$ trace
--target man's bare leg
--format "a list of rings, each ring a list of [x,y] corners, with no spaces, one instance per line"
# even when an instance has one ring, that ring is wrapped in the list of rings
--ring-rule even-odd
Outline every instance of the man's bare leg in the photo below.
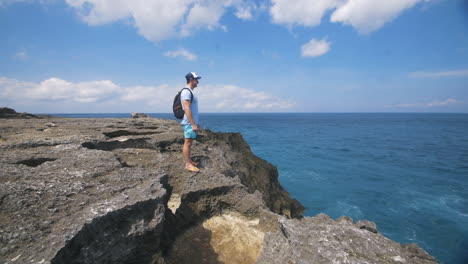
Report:
[[[194,163],[191,158],[191,148],[193,141],[193,139],[187,138],[185,138],[183,149],[183,154],[185,162],[185,168],[190,170],[191,169],[197,169],[198,171],[198,168],[193,165]]]

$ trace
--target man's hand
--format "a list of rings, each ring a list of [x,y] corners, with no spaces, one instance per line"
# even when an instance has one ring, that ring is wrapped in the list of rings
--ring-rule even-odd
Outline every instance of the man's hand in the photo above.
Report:
[[[198,125],[192,125],[192,130],[194,131],[198,131]]]

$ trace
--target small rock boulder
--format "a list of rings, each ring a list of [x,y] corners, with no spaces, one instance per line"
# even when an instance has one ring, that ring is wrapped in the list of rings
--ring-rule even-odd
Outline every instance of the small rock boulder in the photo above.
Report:
[[[44,124],[44,126],[49,127],[56,127],[56,124],[51,122],[47,122],[49,123]]]
[[[151,116],[146,115],[148,114],[142,113],[131,113],[132,118],[148,118]]]
[[[363,229],[365,229],[373,233],[378,233],[378,231],[375,223],[370,221],[364,220],[360,220],[362,221],[359,221],[355,224],[358,228]]]

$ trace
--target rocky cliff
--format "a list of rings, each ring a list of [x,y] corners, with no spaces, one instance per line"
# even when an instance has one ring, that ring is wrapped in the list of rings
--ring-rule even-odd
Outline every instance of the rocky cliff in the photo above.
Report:
[[[38,116],[27,113],[18,113],[13,109],[5,107],[0,107],[0,120],[1,118],[16,119],[24,119],[39,118],[43,118],[40,116]]]
[[[416,245],[401,245],[382,236],[373,223],[365,221],[354,223],[352,219],[345,217],[334,220],[323,214],[312,217],[302,217],[303,206],[279,185],[277,168],[254,155],[240,134],[202,131],[193,148],[194,160],[201,161],[201,172],[193,174],[184,170],[181,152],[183,141],[180,127],[176,122],[150,118],[128,119],[78,119],[50,118],[46,119],[1,119],[0,125],[0,263],[258,263],[436,263],[435,259]]]

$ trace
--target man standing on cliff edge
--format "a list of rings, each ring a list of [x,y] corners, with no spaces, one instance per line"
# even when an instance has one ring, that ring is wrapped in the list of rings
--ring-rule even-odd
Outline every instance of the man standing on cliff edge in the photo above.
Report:
[[[185,169],[192,172],[199,172],[198,163],[191,159],[191,148],[193,141],[197,136],[197,132],[199,128],[198,100],[193,91],[197,86],[200,78],[202,77],[193,72],[186,74],[185,77],[187,82],[186,89],[182,90],[180,97],[182,104],[183,109],[185,113],[181,123],[182,127],[183,125],[185,139],[183,149],[183,154],[185,162]]]

